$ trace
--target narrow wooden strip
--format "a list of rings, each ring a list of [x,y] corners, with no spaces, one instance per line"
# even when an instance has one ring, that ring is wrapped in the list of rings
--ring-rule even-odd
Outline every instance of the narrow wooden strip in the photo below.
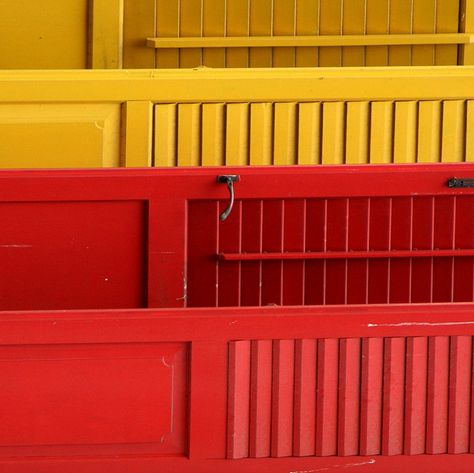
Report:
[[[226,165],[247,165],[249,157],[249,104],[228,104],[226,110],[226,152],[225,161]]]
[[[316,407],[317,359],[317,340],[297,340],[295,343],[295,388],[294,411],[294,443],[293,454],[296,456],[313,456],[315,452]]]
[[[296,164],[296,133],[297,103],[276,103],[274,111],[275,115],[274,142],[274,160],[273,164],[278,165],[291,165]]]
[[[393,147],[392,148],[393,134],[393,102],[374,102],[371,104],[370,137],[370,163],[373,164],[380,163],[380,164],[392,162]]]
[[[271,446],[271,457],[284,457],[293,455],[293,426],[294,372],[294,340],[277,340],[273,342],[273,370],[272,393],[272,423]]]
[[[156,20],[156,35],[159,37],[178,37],[180,33],[179,29],[180,23],[180,0],[155,0]],[[179,61],[180,51],[167,48],[167,49],[156,49],[155,62],[157,68],[179,68]]]
[[[427,427],[426,434],[426,453],[431,454],[441,454],[447,452],[448,416],[448,390],[449,368],[449,337],[441,336],[429,338],[428,371]]]
[[[249,161],[250,165],[272,165],[273,143],[273,103],[252,103],[250,106],[250,154]]]
[[[225,141],[225,104],[202,104],[202,166],[220,166],[224,165]]]
[[[335,339],[323,339],[318,341],[317,409],[316,420],[316,455],[321,456],[329,456],[337,454],[337,414],[338,388],[339,340]]]
[[[443,162],[463,162],[465,157],[466,106],[465,101],[447,101],[443,102],[443,117],[441,158]]]
[[[405,344],[406,342],[404,338],[387,338],[385,341],[384,364],[384,384],[382,438],[382,455],[399,455],[403,453],[404,441],[403,435],[404,431],[404,412],[405,370]]]
[[[360,432],[360,455],[377,455],[381,453],[382,412],[383,378],[383,356],[384,344],[382,338],[364,338],[362,344],[361,390]]]
[[[251,350],[251,381],[250,404],[250,419],[249,456],[253,458],[262,458],[270,456],[271,440],[271,421],[272,377],[272,341],[267,340],[252,341]]]
[[[340,340],[339,388],[338,431],[338,456],[344,456],[357,455],[359,452],[359,437],[360,403],[361,343],[360,339],[351,338]]]
[[[407,102],[397,102],[395,106],[394,149],[394,163],[416,163],[417,133],[417,102],[413,101]]]
[[[201,164],[201,104],[178,104],[178,140],[177,149],[178,147],[177,162],[178,166],[197,166]]]
[[[160,167],[164,166],[168,167],[177,165],[177,104],[156,104],[155,109],[154,140],[154,165]]]
[[[322,138],[321,133],[321,110],[322,108],[320,103],[301,103],[298,107],[298,164],[321,164],[321,142]]]
[[[472,366],[472,336],[456,336],[451,338],[450,360],[449,399],[448,443],[448,453],[465,453],[469,452],[470,419],[471,411],[471,388]]]
[[[322,164],[343,164],[344,160],[345,114],[345,104],[342,102],[328,102],[323,104],[323,122],[322,145]]]
[[[410,337],[407,339],[406,384],[405,415],[405,425],[404,454],[409,455],[424,454],[425,450],[426,410],[428,354],[428,339],[425,337]]]
[[[345,159],[345,164],[364,164],[368,162],[369,156],[369,121],[370,113],[369,102],[348,102],[347,107],[346,136]]]
[[[441,113],[442,105],[440,101],[419,101],[418,121],[417,162],[439,162],[441,158]]]
[[[245,458],[249,457],[249,424],[250,414],[249,410],[250,402],[250,353],[251,341],[238,341],[229,343],[229,377],[228,400],[228,421],[227,444],[227,457],[232,459]]]
[[[125,167],[148,167],[152,165],[152,140],[153,112],[152,103],[147,101],[131,101],[124,104],[123,137],[124,142],[122,145],[123,160]]]

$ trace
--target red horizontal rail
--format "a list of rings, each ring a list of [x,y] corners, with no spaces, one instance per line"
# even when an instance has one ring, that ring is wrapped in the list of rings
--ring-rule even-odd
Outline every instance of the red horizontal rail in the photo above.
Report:
[[[272,260],[299,260],[344,259],[366,259],[389,258],[410,258],[433,257],[459,257],[474,256],[474,249],[449,249],[435,250],[397,250],[375,251],[339,251],[317,252],[278,252],[256,253],[221,253],[217,255],[219,260],[224,261],[249,261]]]

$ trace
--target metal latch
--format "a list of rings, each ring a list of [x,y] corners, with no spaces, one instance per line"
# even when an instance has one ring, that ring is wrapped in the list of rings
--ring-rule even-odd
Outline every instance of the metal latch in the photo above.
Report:
[[[232,210],[234,203],[234,185],[233,187],[234,182],[238,182],[240,179],[240,175],[217,175],[217,182],[220,183],[226,184],[230,194],[228,206],[227,207],[220,216],[220,221],[225,221],[228,217]]]
[[[450,180],[449,178],[447,185],[451,188],[474,188],[474,179],[466,178],[451,178]]]

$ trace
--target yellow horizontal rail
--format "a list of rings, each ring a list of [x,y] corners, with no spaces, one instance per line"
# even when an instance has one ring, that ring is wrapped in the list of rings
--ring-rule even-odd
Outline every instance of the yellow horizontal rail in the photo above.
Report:
[[[121,103],[132,100],[166,103],[233,102],[273,102],[411,100],[444,100],[474,98],[474,66],[438,66],[432,67],[335,68],[267,69],[216,69],[206,68],[171,70],[92,70],[70,71],[0,71],[0,103]]]
[[[474,42],[474,35],[466,33],[448,33],[444,34],[399,34],[377,35],[331,35],[309,36],[269,36],[237,37],[163,37],[147,38],[147,46],[157,49],[213,48],[263,47],[298,47],[365,46],[410,45],[468,44]]]

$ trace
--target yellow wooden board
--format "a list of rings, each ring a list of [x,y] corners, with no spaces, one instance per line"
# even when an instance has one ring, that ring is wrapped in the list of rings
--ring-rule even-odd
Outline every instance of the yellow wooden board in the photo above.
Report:
[[[74,104],[22,105],[0,105],[0,168],[55,168],[72,167],[76,168],[95,167],[119,167],[120,106],[111,104],[104,105],[88,104],[78,105]]]

